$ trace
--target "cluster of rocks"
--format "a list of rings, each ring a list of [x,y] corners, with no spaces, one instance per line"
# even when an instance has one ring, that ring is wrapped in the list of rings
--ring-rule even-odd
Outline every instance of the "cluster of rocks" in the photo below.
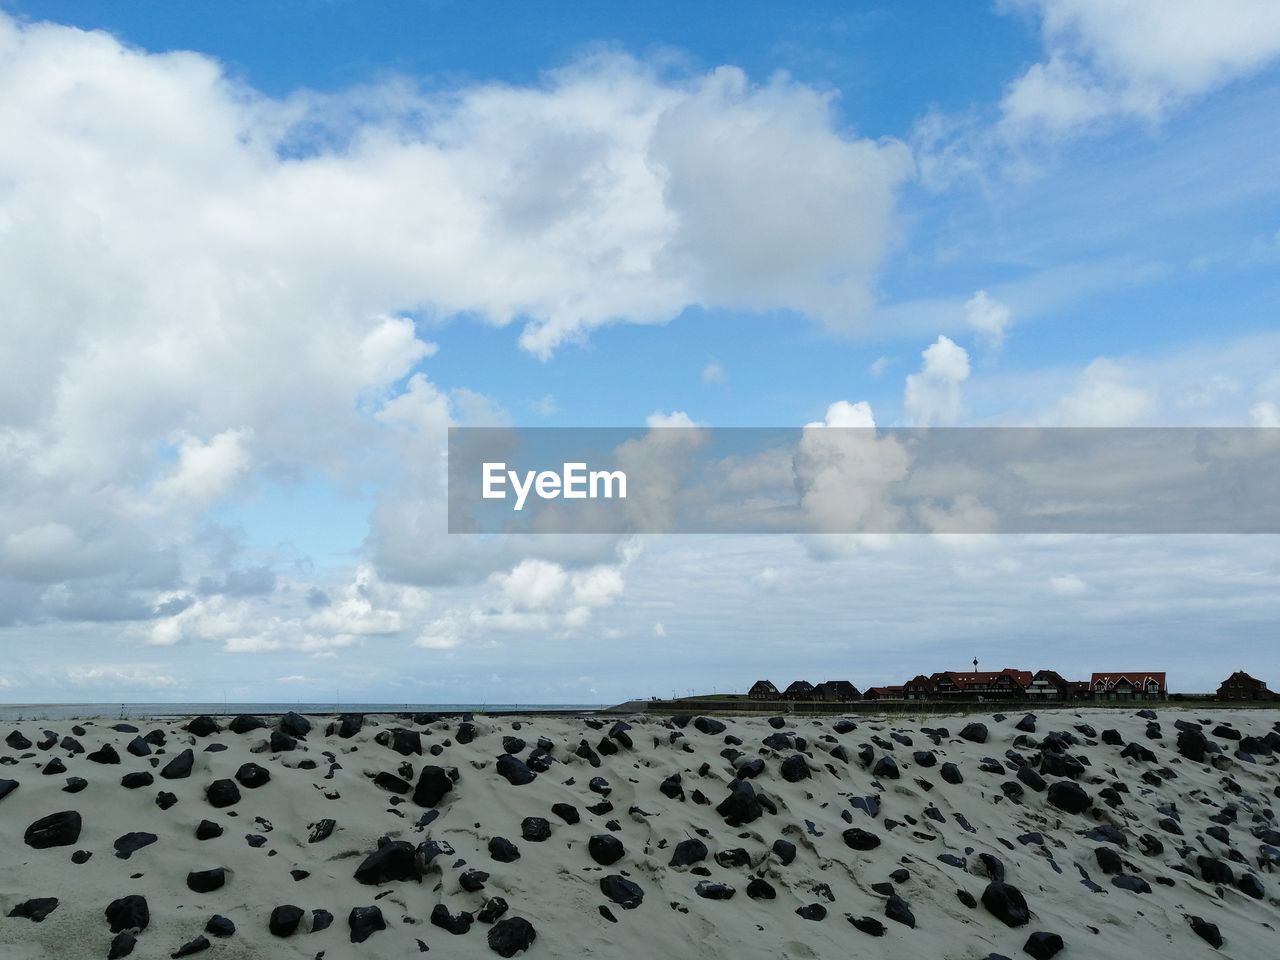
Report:
[[[1158,887],[1182,887],[1207,904],[1177,918],[1190,935],[1214,948],[1224,946],[1223,917],[1254,905],[1262,923],[1280,920],[1264,877],[1280,865],[1280,833],[1272,801],[1280,795],[1280,721],[1261,731],[1203,718],[1167,721],[1145,709],[1102,731],[1070,713],[983,717],[950,727],[894,723],[892,718],[725,720],[695,715],[631,721],[584,717],[554,737],[529,733],[539,722],[425,715],[376,718],[347,714],[321,722],[293,713],[274,719],[197,717],[177,728],[76,724],[70,733],[11,731],[0,764],[28,772],[0,779],[0,823],[21,793],[62,781],[63,806],[19,825],[26,857],[66,856],[77,866],[96,856],[147,859],[179,823],[203,850],[238,842],[268,858],[287,851],[289,883],[304,884],[314,871],[340,869],[352,885],[345,929],[350,944],[379,943],[401,931],[426,950],[428,937],[482,937],[490,951],[507,958],[535,948],[541,904],[535,896],[513,906],[506,899],[531,861],[545,884],[580,875],[589,882],[595,914],[606,924],[626,923],[632,911],[699,911],[714,923],[719,904],[745,896],[763,930],[771,911],[812,924],[839,923],[849,938],[897,936],[948,921],[954,908],[938,901],[947,886],[977,930],[1018,930],[1024,954],[1046,960],[1082,934],[1047,922],[1053,897],[1129,896],[1138,912]],[[241,876],[260,868],[213,852],[187,869],[186,935],[164,949],[175,957],[197,954],[226,938],[293,938],[322,934],[333,926],[335,913],[300,894],[262,908],[251,928],[205,906],[241,903]],[[129,792],[166,826],[123,832],[101,850],[81,840],[97,809],[72,800],[92,782]],[[333,803],[333,816],[314,819],[292,846],[279,846],[260,800],[304,788]],[[146,895],[138,891],[103,904],[105,955],[128,957],[152,922]],[[346,803],[384,807],[388,831],[364,848],[344,847]],[[43,925],[61,909],[61,883],[10,906],[9,921]],[[475,823],[469,806],[493,791],[504,792],[499,808],[524,810],[507,823]],[[423,895],[382,899],[404,885],[424,886],[439,895],[421,917],[400,903],[423,903]],[[222,758],[234,737],[262,762]],[[192,780],[182,799],[170,788]],[[464,836],[475,851],[454,848]]]

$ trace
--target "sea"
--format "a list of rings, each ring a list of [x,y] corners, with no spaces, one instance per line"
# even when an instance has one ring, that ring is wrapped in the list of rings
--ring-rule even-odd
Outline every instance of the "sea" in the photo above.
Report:
[[[206,714],[215,716],[240,714],[273,715],[294,711],[306,715],[332,715],[342,713],[383,714],[414,713],[437,713],[454,715],[468,712],[489,714],[506,713],[568,713],[599,710],[608,705],[598,704],[435,703],[243,703],[219,701],[202,703],[163,702],[151,703],[105,703],[0,704],[0,721],[96,719],[139,719],[180,717]]]

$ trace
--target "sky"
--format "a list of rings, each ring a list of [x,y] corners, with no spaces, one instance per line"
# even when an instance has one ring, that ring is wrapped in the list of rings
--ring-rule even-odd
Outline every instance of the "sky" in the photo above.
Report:
[[[1270,0],[1016,0],[985,3],[648,4],[387,2],[0,2],[0,644],[0,698],[10,702],[155,701],[606,703],[673,692],[744,690],[754,679],[847,678],[862,687],[979,662],[1064,672],[1166,669],[1173,690],[1209,690],[1234,668],[1280,682],[1280,552],[1273,536],[529,536],[451,536],[446,532],[444,439],[448,426],[789,426],[856,421],[885,426],[1280,426],[1280,7]]]

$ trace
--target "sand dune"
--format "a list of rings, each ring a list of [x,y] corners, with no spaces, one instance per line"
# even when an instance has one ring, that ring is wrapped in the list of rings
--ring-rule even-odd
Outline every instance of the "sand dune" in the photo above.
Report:
[[[1152,720],[1132,708],[1045,711],[1039,715],[748,719],[366,717],[176,722],[20,722],[0,750],[0,958],[197,955],[223,957],[478,957],[985,958],[989,956],[1136,957],[1280,957],[1276,867],[1280,859],[1280,710],[1174,709],[1158,704]]]

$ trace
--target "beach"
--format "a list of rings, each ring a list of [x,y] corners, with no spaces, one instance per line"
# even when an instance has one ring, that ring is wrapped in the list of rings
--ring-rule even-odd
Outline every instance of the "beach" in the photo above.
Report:
[[[1137,703],[1117,710],[1082,707],[967,715],[814,717],[374,715],[12,721],[0,753],[0,959],[202,955],[210,958],[471,957],[800,957],[969,958],[1275,956],[1280,912],[1275,869],[1280,860],[1280,710]]]

